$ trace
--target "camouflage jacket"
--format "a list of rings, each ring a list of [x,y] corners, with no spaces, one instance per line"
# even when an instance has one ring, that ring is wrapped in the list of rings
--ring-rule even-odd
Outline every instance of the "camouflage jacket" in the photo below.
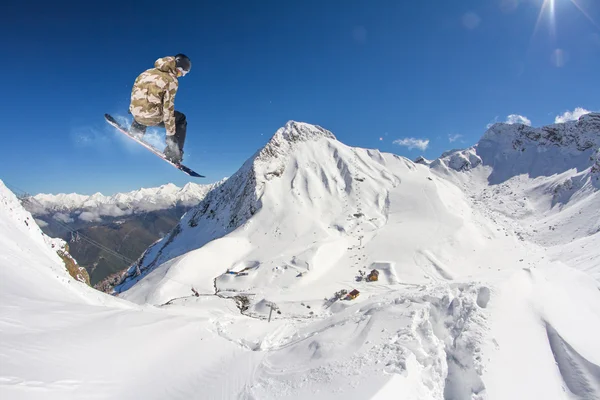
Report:
[[[176,62],[174,57],[168,56],[157,60],[154,64],[155,68],[149,69],[138,76],[135,80],[131,95],[131,101],[129,109],[137,122],[147,126],[153,126],[164,122],[167,135],[175,135],[174,101],[178,86],[178,82],[176,68]]]

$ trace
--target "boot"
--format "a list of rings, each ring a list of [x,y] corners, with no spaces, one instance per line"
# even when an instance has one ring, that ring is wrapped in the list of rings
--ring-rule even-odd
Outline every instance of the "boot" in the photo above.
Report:
[[[183,152],[180,148],[177,142],[175,135],[171,136],[167,135],[166,138],[166,143],[167,145],[164,151],[165,157],[171,162],[175,164],[180,164],[182,160],[183,156]]]
[[[129,130],[129,134],[138,140],[142,140],[144,135],[146,132],[146,126],[138,123],[134,120]]]

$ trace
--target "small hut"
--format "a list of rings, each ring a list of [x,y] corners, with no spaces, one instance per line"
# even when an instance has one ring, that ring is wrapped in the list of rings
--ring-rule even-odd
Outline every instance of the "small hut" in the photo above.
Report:
[[[375,269],[370,272],[370,273],[367,277],[367,281],[371,282],[376,281],[378,281],[379,271]]]
[[[356,298],[359,294],[360,292],[358,290],[354,289],[346,296],[346,300],[352,300]]]

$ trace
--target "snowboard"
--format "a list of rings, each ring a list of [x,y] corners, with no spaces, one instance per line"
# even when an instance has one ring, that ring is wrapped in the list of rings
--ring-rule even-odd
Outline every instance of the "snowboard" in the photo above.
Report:
[[[176,164],[168,160],[164,154],[164,153],[147,143],[141,140],[140,140],[129,134],[129,130],[120,124],[109,114],[105,114],[104,116],[107,122],[119,131],[125,135],[129,138],[135,141],[174,167],[180,170],[188,175],[193,177],[204,178],[205,176],[199,174],[188,167],[182,164]]]

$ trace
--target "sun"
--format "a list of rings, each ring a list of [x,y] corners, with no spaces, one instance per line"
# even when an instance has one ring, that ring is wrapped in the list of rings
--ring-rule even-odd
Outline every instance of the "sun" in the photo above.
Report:
[[[555,3],[560,0],[543,0],[538,17],[536,23],[534,33],[538,30],[540,23],[544,17],[548,18],[549,25],[552,36],[556,36],[556,10]],[[600,29],[600,25],[595,21],[592,18],[586,10],[579,4],[579,0],[568,0],[573,5],[597,28]],[[561,0],[566,2],[567,0]]]

